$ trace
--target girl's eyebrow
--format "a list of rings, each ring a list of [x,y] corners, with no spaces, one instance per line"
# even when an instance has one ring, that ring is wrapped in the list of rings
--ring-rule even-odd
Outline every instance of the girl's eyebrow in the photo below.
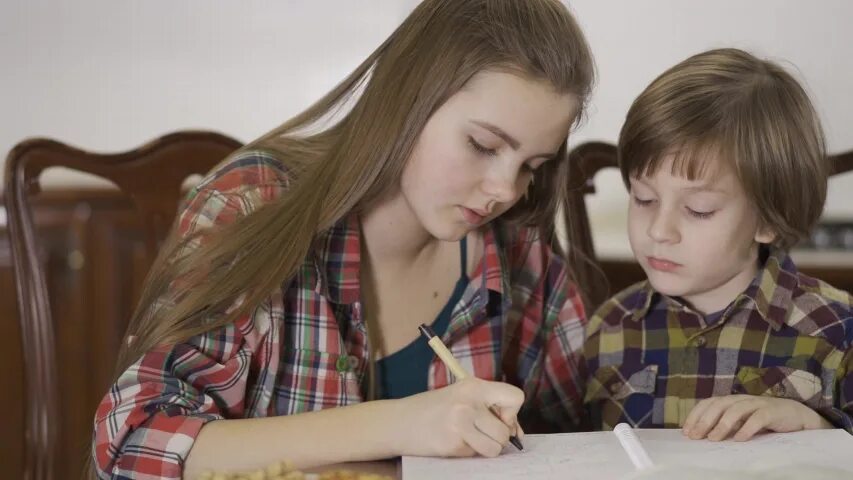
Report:
[[[485,121],[475,119],[470,122],[485,129],[491,132],[505,141],[514,150],[518,150],[521,145],[519,141],[504,131],[504,130],[497,126]]]
[[[515,138],[496,125],[482,120],[474,119],[470,122],[489,131],[503,140],[515,151],[519,150],[521,147],[521,143]],[[534,158],[543,157],[547,160],[556,156],[556,152],[551,152],[549,153],[543,153],[531,156],[530,158]]]

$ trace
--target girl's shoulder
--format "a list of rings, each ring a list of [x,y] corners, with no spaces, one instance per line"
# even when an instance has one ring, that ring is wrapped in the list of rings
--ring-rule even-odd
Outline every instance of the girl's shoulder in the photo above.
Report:
[[[261,206],[273,203],[280,198],[290,185],[290,176],[286,167],[273,153],[261,150],[240,150],[226,158],[190,190],[179,210],[178,225],[182,236],[211,227],[231,224],[255,211]]]
[[[272,188],[272,192],[285,190],[289,187],[291,176],[284,164],[277,158],[273,152],[257,149],[239,150],[231,155],[213,169],[193,190],[197,191],[210,190],[225,194],[243,194],[249,191]]]

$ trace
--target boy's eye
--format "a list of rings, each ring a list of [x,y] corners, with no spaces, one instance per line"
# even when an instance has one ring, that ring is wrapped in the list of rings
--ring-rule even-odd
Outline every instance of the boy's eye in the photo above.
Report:
[[[634,203],[638,205],[639,206],[648,206],[652,204],[654,200],[650,199],[643,199],[635,195],[633,196],[632,196]]]
[[[690,208],[687,208],[688,213],[692,216],[699,219],[706,219],[711,217],[715,212],[713,211],[709,211],[705,212],[701,211],[697,211]]]
[[[468,141],[469,145],[477,152],[484,155],[493,156],[497,155],[497,150],[493,148],[488,148],[476,141],[473,137],[469,136]]]

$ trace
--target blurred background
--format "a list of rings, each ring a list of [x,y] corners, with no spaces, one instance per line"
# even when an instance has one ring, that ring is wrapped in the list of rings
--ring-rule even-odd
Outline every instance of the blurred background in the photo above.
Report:
[[[415,0],[232,1],[212,0],[165,1],[57,0],[10,1],[0,4],[0,107],[0,151],[5,152],[27,136],[49,136],[86,149],[113,151],[133,148],[163,133],[186,128],[214,129],[248,142],[300,111],[338,82],[368,55],[419,2]],[[586,140],[615,141],[630,101],[659,73],[687,56],[712,47],[735,46],[784,63],[806,85],[823,119],[831,153],[853,148],[853,32],[848,23],[853,16],[853,1],[755,0],[678,1],[578,0],[566,2],[585,30],[595,55],[599,77],[587,120],[571,139],[572,146]],[[615,171],[597,178],[600,193],[589,200],[595,240],[601,254],[625,255],[624,223],[627,197]],[[853,219],[853,175],[848,174],[832,182],[824,216],[834,220]],[[44,180],[49,187],[85,184],[91,180],[65,172],[49,172]]]

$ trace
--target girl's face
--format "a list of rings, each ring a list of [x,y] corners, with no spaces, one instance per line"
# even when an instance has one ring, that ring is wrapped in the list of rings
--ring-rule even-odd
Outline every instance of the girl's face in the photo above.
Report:
[[[504,213],[518,201],[530,184],[535,170],[552,159],[566,138],[579,108],[578,98],[574,95],[556,93],[548,82],[528,79],[512,73],[485,71],[476,75],[432,115],[419,136],[401,178],[401,196],[411,213],[429,234],[436,238],[449,241],[461,239],[469,232]]]

